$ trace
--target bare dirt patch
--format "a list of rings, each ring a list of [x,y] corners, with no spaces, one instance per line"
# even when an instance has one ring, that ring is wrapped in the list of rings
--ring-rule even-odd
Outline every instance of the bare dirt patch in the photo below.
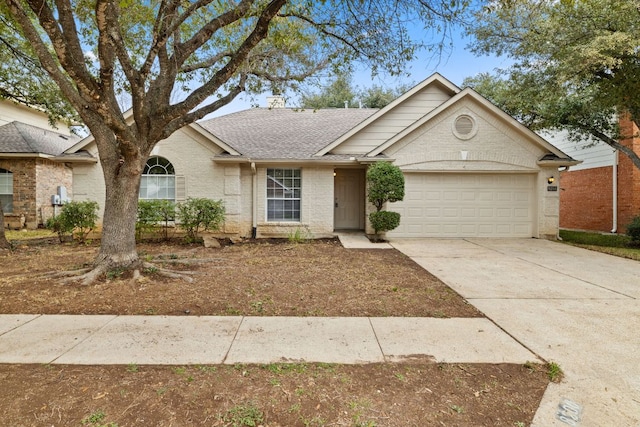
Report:
[[[187,366],[134,366],[0,365],[0,424],[14,426],[86,426],[90,427],[159,426],[308,427],[331,426],[367,427],[444,426],[519,426],[530,424],[549,381],[543,365],[436,364],[425,358],[397,363],[354,365],[302,364]],[[195,270],[193,283],[166,279],[147,270],[142,281],[135,281],[121,272],[111,272],[93,286],[65,285],[44,275],[49,272],[77,269],[93,261],[98,247],[66,244],[22,245],[14,252],[0,254],[0,314],[116,314],[300,316],[385,316],[478,317],[481,313],[432,275],[396,250],[347,250],[334,240],[300,244],[273,242],[237,244],[215,249],[172,243],[141,244],[139,250],[143,257],[167,268]],[[178,260],[205,260],[184,265]]]
[[[407,257],[395,250],[366,250],[344,249],[336,240],[326,240],[303,244],[272,242],[235,244],[216,249],[172,243],[142,244],[138,250],[144,259],[162,258],[153,262],[165,268],[196,271],[193,283],[165,278],[146,270],[143,281],[136,282],[114,270],[96,285],[62,284],[60,279],[48,278],[43,273],[77,269],[92,261],[99,249],[95,246],[63,245],[25,246],[12,253],[0,254],[0,312],[7,314],[125,314],[307,316],[396,316],[419,317],[476,317],[482,315],[456,293]],[[179,260],[208,260],[184,265]]]
[[[508,426],[529,425],[548,381],[542,371],[514,365],[387,364],[355,365],[300,364],[288,365],[263,365],[162,367],[154,366],[111,366],[89,367],[46,365],[0,365],[0,412],[3,424],[13,426],[252,426],[277,427],[302,426],[401,427],[420,426]]]

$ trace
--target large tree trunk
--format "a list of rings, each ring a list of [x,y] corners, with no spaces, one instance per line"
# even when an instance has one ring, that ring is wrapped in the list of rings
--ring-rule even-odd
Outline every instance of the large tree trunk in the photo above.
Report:
[[[109,269],[119,268],[128,269],[138,267],[139,260],[136,248],[135,233],[140,177],[140,172],[134,167],[127,167],[123,164],[119,175],[106,183],[106,196],[105,200],[101,246],[100,251],[95,261],[96,266],[101,265]]]
[[[11,248],[10,244],[7,240],[5,234],[4,214],[1,202],[0,205],[0,250],[4,250],[9,249]]]
[[[94,262],[96,274],[109,270],[116,269],[126,270],[139,268],[140,262],[136,249],[135,230],[141,174],[147,159],[148,151],[135,146],[134,142],[117,139],[111,131],[100,126],[93,126],[92,130],[100,152],[100,162],[103,172],[106,193],[102,226],[101,248]]]

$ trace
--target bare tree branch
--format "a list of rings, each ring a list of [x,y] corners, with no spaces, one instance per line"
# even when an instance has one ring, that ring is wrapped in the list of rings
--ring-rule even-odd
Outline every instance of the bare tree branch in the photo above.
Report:
[[[169,117],[175,118],[197,108],[209,95],[218,89],[235,74],[247,58],[252,50],[267,36],[269,28],[269,24],[286,2],[286,0],[272,0],[265,8],[259,17],[252,32],[243,42],[224,67],[217,71],[214,76],[199,88],[195,90],[182,102],[170,107]]]

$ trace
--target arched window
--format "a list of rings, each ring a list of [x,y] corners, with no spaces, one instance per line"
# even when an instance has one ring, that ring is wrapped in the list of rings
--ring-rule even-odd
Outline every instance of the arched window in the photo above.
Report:
[[[0,203],[2,207],[4,213],[13,213],[13,175],[10,171],[0,168]]]
[[[140,199],[161,199],[175,201],[175,173],[173,165],[165,158],[157,156],[149,158],[144,168],[141,181],[139,196]]]

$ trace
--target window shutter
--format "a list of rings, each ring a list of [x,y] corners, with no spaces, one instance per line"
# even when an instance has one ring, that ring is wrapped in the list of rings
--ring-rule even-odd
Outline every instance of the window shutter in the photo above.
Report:
[[[176,175],[175,177],[176,193],[176,202],[181,202],[185,201],[187,197],[186,192],[186,177],[182,175]]]

